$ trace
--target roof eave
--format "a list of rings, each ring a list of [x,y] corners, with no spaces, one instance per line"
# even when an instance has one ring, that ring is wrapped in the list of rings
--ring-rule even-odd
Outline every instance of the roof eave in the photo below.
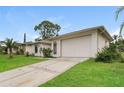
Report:
[[[99,28],[102,32],[103,30],[103,32],[110,41],[113,41],[113,38],[112,37],[108,32],[104,26],[102,26]]]
[[[76,34],[80,33],[78,34],[83,33],[89,31],[95,30],[99,30],[99,29],[104,32],[104,33],[109,40],[112,41],[113,40],[111,36],[105,28],[104,26],[96,26],[98,27],[94,27],[81,30],[69,33],[62,35],[51,38],[48,40],[53,40],[62,38],[68,36]]]

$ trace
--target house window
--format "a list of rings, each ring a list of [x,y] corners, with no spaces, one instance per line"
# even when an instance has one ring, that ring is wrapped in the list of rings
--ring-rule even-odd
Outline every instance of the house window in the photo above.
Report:
[[[35,46],[35,53],[38,53],[38,48],[39,47]]]
[[[56,54],[57,52],[57,44],[58,43],[54,42],[53,47],[53,53]]]

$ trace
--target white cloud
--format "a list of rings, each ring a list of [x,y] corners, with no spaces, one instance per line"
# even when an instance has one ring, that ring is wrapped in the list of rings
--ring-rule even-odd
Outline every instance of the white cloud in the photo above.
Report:
[[[118,29],[111,33],[111,36],[115,35],[119,35],[120,28],[118,28]]]

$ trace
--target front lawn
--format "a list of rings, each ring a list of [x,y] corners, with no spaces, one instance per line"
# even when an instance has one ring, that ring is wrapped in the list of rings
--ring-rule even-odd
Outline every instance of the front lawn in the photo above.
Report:
[[[22,55],[14,56],[12,59],[8,58],[8,55],[0,55],[0,72],[6,71],[12,69],[23,66],[35,63],[43,61],[48,60],[47,58],[33,57],[26,57]]]
[[[77,65],[73,67],[69,70],[53,79],[42,85],[40,86],[45,87],[90,87],[88,86],[92,87],[96,87],[96,86],[98,87],[117,86],[115,87],[120,86],[124,87],[124,63],[115,62],[113,63],[104,63],[96,62],[92,59],[90,59],[88,60],[83,63],[77,64]]]

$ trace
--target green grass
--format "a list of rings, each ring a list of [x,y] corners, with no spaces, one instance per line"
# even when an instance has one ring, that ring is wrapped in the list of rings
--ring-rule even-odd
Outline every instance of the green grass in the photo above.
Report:
[[[124,63],[115,62],[113,63],[102,63],[98,62],[100,63],[94,61],[93,59],[90,59],[88,60],[83,63],[78,64],[67,71],[51,80],[46,83],[40,86],[43,87],[104,87],[123,86],[124,88]]]
[[[11,59],[7,56],[9,55],[0,55],[0,72],[6,71],[12,69],[19,67],[20,67],[31,64],[43,61],[48,60],[47,58],[33,57],[26,57],[22,55],[15,56]]]

